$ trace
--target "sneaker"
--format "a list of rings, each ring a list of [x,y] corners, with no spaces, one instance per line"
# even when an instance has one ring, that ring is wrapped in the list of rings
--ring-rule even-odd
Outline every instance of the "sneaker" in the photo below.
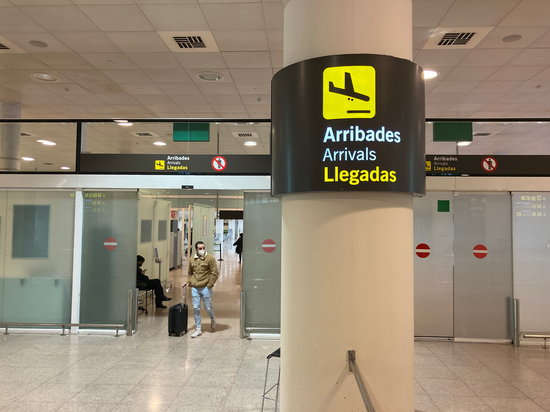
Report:
[[[195,330],[191,335],[191,338],[195,338],[201,335],[202,335],[202,331],[199,329]]]
[[[211,330],[213,333],[216,329],[216,322],[214,318],[211,318]]]

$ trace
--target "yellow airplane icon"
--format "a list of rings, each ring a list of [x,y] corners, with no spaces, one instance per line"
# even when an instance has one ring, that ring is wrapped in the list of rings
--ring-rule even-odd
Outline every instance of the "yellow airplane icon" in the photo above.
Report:
[[[155,160],[155,170],[165,170],[165,160]]]
[[[374,118],[376,114],[376,72],[373,66],[339,66],[326,68],[323,73],[323,116],[326,120],[349,118]]]

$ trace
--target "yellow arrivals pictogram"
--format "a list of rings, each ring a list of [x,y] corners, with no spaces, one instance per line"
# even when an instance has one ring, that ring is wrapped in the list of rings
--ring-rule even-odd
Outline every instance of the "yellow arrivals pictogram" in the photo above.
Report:
[[[328,120],[336,119],[355,118],[374,118],[376,114],[376,72],[373,66],[339,66],[337,67],[328,67],[323,72],[323,117]]]
[[[432,162],[428,160],[426,160],[425,163],[425,171],[428,172],[432,171]]]
[[[155,160],[155,170],[165,170],[165,160]]]

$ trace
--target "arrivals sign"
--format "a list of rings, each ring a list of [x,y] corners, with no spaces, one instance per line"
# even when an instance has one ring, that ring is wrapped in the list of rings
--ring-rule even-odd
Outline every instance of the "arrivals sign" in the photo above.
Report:
[[[424,85],[420,67],[410,61],[389,56],[357,54],[321,57],[307,60],[288,66],[277,73],[272,80],[272,188],[273,194],[316,191],[387,191],[423,194],[425,190],[424,155]]]
[[[80,158],[80,166],[79,173],[108,174],[173,174],[188,175],[211,174],[246,175],[271,175],[271,155],[216,155],[156,154],[99,154],[81,153]]]

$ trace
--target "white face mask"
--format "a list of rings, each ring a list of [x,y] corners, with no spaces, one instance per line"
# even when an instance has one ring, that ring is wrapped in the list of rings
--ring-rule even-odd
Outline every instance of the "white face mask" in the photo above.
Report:
[[[206,252],[206,250],[204,249],[200,250],[198,250],[198,255],[200,256],[204,256]]]

